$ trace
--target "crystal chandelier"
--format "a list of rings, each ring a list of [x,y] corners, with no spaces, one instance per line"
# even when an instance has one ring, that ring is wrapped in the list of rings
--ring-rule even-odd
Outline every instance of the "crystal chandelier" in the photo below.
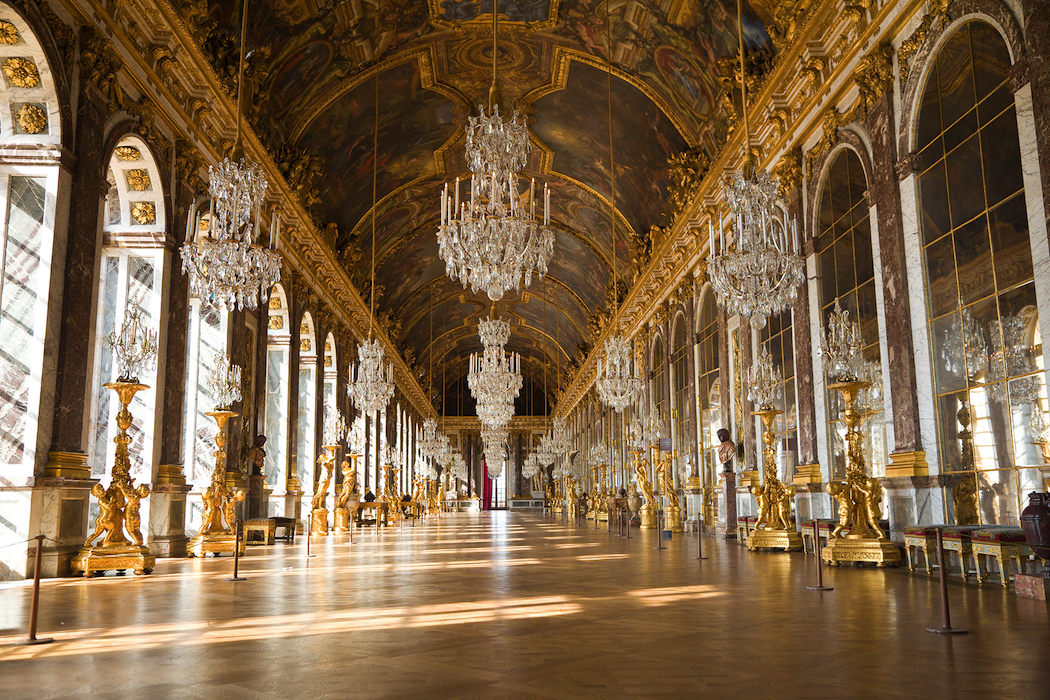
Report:
[[[535,458],[542,468],[550,465],[555,462],[557,455],[553,445],[551,436],[549,433],[541,436],[540,441],[540,445],[534,453]]]
[[[520,357],[516,354],[507,355],[504,351],[504,346],[510,335],[510,324],[500,318],[479,321],[479,334],[484,348],[482,356],[472,352],[470,359],[468,383],[471,394],[477,402],[477,413],[484,426],[493,427],[505,425],[513,415],[513,402],[520,391],[523,381],[520,372]]]
[[[260,215],[268,183],[260,167],[243,156],[240,131],[247,8],[242,9],[242,19],[236,116],[237,133],[233,158],[225,158],[219,166],[209,166],[209,189],[211,200],[207,235],[195,241],[187,240],[181,248],[182,272],[189,275],[190,290],[194,296],[237,309],[256,308],[259,298],[279,281],[282,261],[277,251],[254,242],[260,231]]]
[[[348,434],[346,422],[340,410],[329,408],[324,415],[323,428],[322,432],[323,438],[323,445],[337,445],[341,443],[344,436]]]
[[[750,366],[747,371],[748,393],[748,400],[760,408],[771,408],[776,400],[782,397],[782,376],[780,368],[774,365],[772,357],[768,349],[764,347],[759,353],[757,361]]]
[[[509,449],[507,443],[508,431],[504,428],[482,428],[481,435],[488,471],[489,477],[493,479],[499,478],[502,473],[504,464],[509,455]]]
[[[439,254],[446,263],[447,276],[473,291],[484,290],[492,301],[500,300],[507,291],[517,291],[522,283],[528,288],[534,273],[541,279],[546,273],[548,263],[553,254],[555,235],[549,224],[550,190],[545,184],[541,193],[542,221],[537,217],[535,180],[528,181],[519,174],[528,161],[531,145],[527,126],[515,110],[510,120],[504,121],[499,112],[499,86],[496,71],[498,8],[493,0],[493,35],[492,82],[489,95],[489,112],[479,106],[479,117],[470,117],[466,133],[466,158],[472,174],[467,198],[461,198],[460,178],[456,179],[454,193],[450,193],[447,182],[440,198]]]
[[[588,455],[588,461],[593,466],[597,466],[608,463],[608,451],[604,445],[596,444],[591,446]]]
[[[422,435],[419,441],[419,448],[424,458],[429,458],[434,456],[439,446],[439,441],[440,437],[437,420],[431,417],[424,420],[422,431]]]
[[[629,449],[632,451],[640,452],[645,450],[647,446],[645,431],[642,422],[639,418],[633,418],[628,425],[627,438]]]
[[[742,10],[738,3],[738,32],[744,142],[744,156],[741,170],[733,173],[723,181],[723,198],[731,213],[734,225],[734,244],[727,247],[720,216],[718,255],[716,251],[713,223],[709,224],[709,257],[708,273],[719,302],[728,313],[748,316],[753,327],[759,330],[765,326],[768,317],[784,310],[796,296],[798,287],[805,279],[804,262],[798,251],[797,221],[793,224],[790,239],[786,227],[776,216],[778,179],[771,177],[767,171],[754,167],[751,157],[742,30]]]
[[[819,353],[823,359],[825,374],[831,382],[846,382],[859,380],[864,370],[863,348],[864,344],[858,325],[849,318],[849,311],[842,309],[836,297],[834,310],[829,316],[826,336],[822,341]]]
[[[606,362],[604,366],[604,375],[602,361],[598,359],[596,384],[599,396],[602,402],[615,409],[618,413],[622,413],[625,407],[631,404],[642,390],[641,368],[639,364],[633,361],[632,343],[628,339],[618,335],[608,337],[605,344],[606,354]]]
[[[226,410],[234,403],[241,400],[241,367],[235,364],[231,364],[229,357],[224,353],[217,353],[214,358],[212,368],[207,378],[208,384],[216,409]]]
[[[649,412],[647,430],[647,436],[651,445],[658,445],[663,432],[663,422],[658,406],[652,406]]]
[[[536,452],[532,452],[525,460],[522,469],[522,477],[525,479],[531,479],[537,475],[542,468],[539,457]]]
[[[1019,316],[1009,315],[1002,317],[1002,330],[1001,337],[994,321],[988,325],[991,344],[989,360],[985,381],[989,385],[989,394],[992,399],[1001,403],[1006,401],[1009,395],[1010,403],[1014,405],[1031,404],[1040,397],[1040,384],[1036,376],[1021,377],[1011,380],[1007,390],[1007,382],[999,380],[1029,373],[1035,369],[1029,358],[1030,349],[1026,339],[1026,328],[1025,319]]]
[[[147,329],[144,322],[140,307],[126,308],[124,319],[119,335],[115,332],[110,333],[106,340],[115,355],[119,382],[130,383],[138,383],[140,376],[155,367],[158,347],[156,331]]]
[[[557,456],[562,456],[568,453],[572,448],[571,437],[564,417],[557,417],[553,419],[552,445]]]
[[[378,340],[368,340],[358,346],[358,362],[351,365],[347,391],[357,408],[369,416],[374,416],[377,412],[385,410],[394,390],[392,364],[386,364],[385,377],[383,364],[384,348]]]
[[[986,371],[988,364],[987,345],[980,323],[973,317],[968,308],[963,308],[959,316],[954,316],[950,327],[945,330],[941,358],[947,371],[957,377],[964,377],[972,381]]]
[[[364,424],[363,420],[355,420],[351,426],[346,430],[347,449],[349,454],[359,456],[364,454],[366,441]]]

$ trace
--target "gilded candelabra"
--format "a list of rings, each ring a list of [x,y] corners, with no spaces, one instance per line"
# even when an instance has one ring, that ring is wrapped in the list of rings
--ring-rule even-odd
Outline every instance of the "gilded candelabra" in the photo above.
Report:
[[[223,354],[216,357],[208,381],[217,409],[206,414],[214,419],[217,425],[215,461],[211,482],[202,495],[203,511],[201,528],[197,536],[190,540],[188,554],[192,557],[212,553],[217,556],[224,552],[233,552],[237,541],[234,530],[237,518],[235,510],[236,504],[245,498],[245,490],[232,491],[226,483],[226,438],[225,429],[227,422],[238,414],[227,409],[241,398],[240,389],[241,367],[231,364],[227,356]],[[239,549],[242,553],[245,542],[241,541]]]
[[[859,428],[864,418],[855,408],[857,394],[869,386],[868,382],[852,380],[832,383],[829,388],[841,391],[846,407],[842,417],[846,425],[847,465],[845,482],[831,482],[826,485],[826,490],[838,503],[838,525],[831,531],[828,545],[821,550],[821,557],[832,566],[845,561],[874,562],[881,568],[888,564],[899,565],[900,553],[896,546],[885,536],[879,525],[882,495],[879,480],[867,475],[862,445],[863,435]]]
[[[327,501],[328,492],[334,473],[336,457],[335,452],[340,445],[327,444],[322,446],[324,453],[318,457],[317,463],[321,465],[321,472],[318,480],[315,484],[314,494],[311,501],[311,526],[310,535],[327,535],[329,531]]]
[[[972,418],[968,400],[968,391],[962,391],[959,398],[960,407],[957,413],[957,419],[962,429],[956,434],[960,442],[960,473],[953,476],[951,485],[956,525],[968,525],[979,524],[979,503],[976,466],[974,451],[973,433],[970,428]]]
[[[357,489],[357,471],[360,454],[350,454],[348,458],[344,457],[341,467],[343,479],[340,491],[336,497],[334,513],[334,532],[341,533],[349,531],[351,526],[350,520],[353,511],[357,509],[360,499]]]
[[[99,482],[93,486],[91,492],[98,500],[99,510],[95,530],[71,561],[72,570],[91,576],[107,570],[132,570],[138,575],[152,573],[156,558],[143,543],[141,531],[140,501],[149,495],[149,486],[144,484],[135,486],[130,474],[130,458],[128,446],[132,439],[127,432],[133,421],[128,407],[136,393],[149,387],[134,381],[118,381],[104,385],[117,394],[121,407],[116,419],[120,432],[114,439],[116,450],[110,486],[105,489]],[[92,544],[100,535],[102,539],[98,545]],[[125,528],[130,539],[124,536]]]
[[[794,486],[783,484],[778,477],[774,445],[776,434],[774,428],[775,418],[783,412],[770,406],[764,406],[759,410],[752,413],[761,417],[764,426],[763,441],[765,446],[763,452],[764,476],[763,483],[758,486],[751,486],[750,491],[755,496],[759,511],[755,529],[745,542],[749,550],[780,549],[787,551],[799,551],[803,549],[803,542],[792,522],[792,502],[797,490]]]
[[[664,512],[664,529],[673,532],[684,532],[681,509],[680,499],[674,487],[671,471],[671,466],[675,457],[674,452],[668,452],[655,459],[655,467],[660,489],[666,501]],[[654,451],[660,455],[658,446],[654,445]]]
[[[199,534],[189,541],[189,556],[204,556],[210,552],[217,556],[224,552],[233,552],[236,540],[234,529],[237,519],[235,509],[237,503],[245,499],[245,490],[232,491],[227,485],[225,475],[226,454],[225,446],[227,441],[225,430],[227,422],[239,414],[226,410],[217,410],[205,413],[214,419],[218,429],[215,439],[217,450],[213,453],[215,461],[211,482],[202,495],[203,508],[202,523]],[[240,550],[243,554],[244,542],[240,541]]]
[[[649,461],[642,458],[640,450],[631,450],[630,453],[633,457],[637,484],[644,500],[638,511],[641,529],[657,529],[657,519],[656,515],[658,506],[654,492],[648,478],[648,471]]]

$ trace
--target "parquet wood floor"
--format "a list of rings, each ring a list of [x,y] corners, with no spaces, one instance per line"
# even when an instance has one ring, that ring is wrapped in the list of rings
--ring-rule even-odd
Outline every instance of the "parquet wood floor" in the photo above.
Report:
[[[211,699],[366,698],[745,698],[749,700],[805,698],[1050,698],[1050,607],[994,586],[950,584],[953,622],[971,633],[957,638],[932,635],[925,628],[941,623],[937,580],[899,570],[825,569],[825,580],[835,591],[811,592],[816,559],[802,554],[749,553],[741,546],[705,537],[706,561],[695,561],[696,536],[678,535],[658,552],[653,532],[626,541],[601,530],[526,515],[497,513],[448,515],[381,534],[358,534],[352,547],[344,536],[315,540],[309,560],[303,542],[251,548],[241,562],[245,582],[229,583],[231,559],[161,559],[153,576],[50,580],[42,583],[39,634],[57,639],[44,647],[8,646],[25,635],[31,587],[24,582],[0,588],[0,698],[192,698]]]

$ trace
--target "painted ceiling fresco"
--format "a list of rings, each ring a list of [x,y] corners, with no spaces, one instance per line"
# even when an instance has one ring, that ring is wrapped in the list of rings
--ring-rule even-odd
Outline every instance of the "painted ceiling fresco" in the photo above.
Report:
[[[249,4],[246,85],[251,107],[248,120],[303,197],[319,225],[334,234],[336,253],[359,289],[367,288],[372,241],[372,171],[378,164],[376,217],[377,311],[394,331],[399,348],[426,374],[433,353],[435,382],[454,383],[465,373],[469,352],[480,350],[474,324],[489,302],[445,278],[445,265],[436,255],[437,194],[444,181],[468,174],[462,154],[465,120],[486,98],[491,77],[493,0],[267,0]],[[668,158],[693,147],[713,156],[728,134],[727,104],[717,61],[737,53],[736,3],[732,0],[499,0],[499,71],[505,104],[527,116],[534,138],[533,155],[523,174],[550,184],[557,246],[547,279],[501,301],[496,311],[515,325],[509,349],[523,353],[526,375],[538,383],[545,369],[563,369],[589,342],[593,316],[605,308],[611,283],[614,239],[611,231],[606,60],[613,56],[613,137],[616,171],[615,256],[618,275],[630,283],[639,270],[651,226],[667,226]],[[176,1],[226,87],[235,87],[241,4],[212,0]],[[771,24],[776,0],[755,0],[744,5],[743,33],[748,50],[772,55],[774,49],[765,28]],[[373,156],[375,74],[379,82],[378,158]],[[432,305],[435,344],[429,343]]]

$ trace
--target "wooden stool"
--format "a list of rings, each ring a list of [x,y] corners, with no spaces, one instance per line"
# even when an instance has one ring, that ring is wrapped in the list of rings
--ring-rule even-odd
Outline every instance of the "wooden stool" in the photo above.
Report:
[[[737,536],[739,542],[744,542],[748,535],[747,516],[739,516],[737,519]]]
[[[906,528],[904,532],[904,538],[909,571],[914,572],[916,564],[912,556],[912,550],[922,550],[927,574],[932,574],[933,563],[930,557],[930,551],[936,552],[937,544],[936,531],[938,527],[947,527],[942,525],[933,525],[929,526],[917,526]]]
[[[297,526],[297,522],[295,518],[283,517],[274,517],[269,519],[274,522],[275,528],[283,528],[283,534],[279,539],[290,540],[293,544],[294,542]],[[276,535],[274,538],[277,539]]]
[[[804,522],[800,533],[803,539],[804,547],[804,552],[809,552],[811,545],[818,553],[821,547],[821,542],[827,543],[829,541],[831,530],[837,525],[839,521],[835,519],[814,519]],[[813,543],[813,529],[814,523],[817,523],[817,542]]]
[[[1020,528],[1004,526],[986,528],[974,531],[971,536],[971,550],[977,572],[978,583],[983,583],[987,575],[985,558],[993,555],[996,559],[999,567],[1000,583],[1007,588],[1011,579],[1009,568],[1010,559],[1016,559],[1018,573],[1025,573],[1024,560],[1033,554],[1027,543],[1024,533]]]
[[[972,556],[972,550],[971,541],[972,533],[987,526],[973,525],[944,527],[942,540],[944,549],[949,552],[956,552],[959,557],[962,576],[964,581],[968,581],[969,575],[969,560]],[[946,555],[945,560],[945,574],[950,575],[951,566]]]
[[[243,526],[244,544],[253,544],[252,534],[257,533],[262,535],[263,540],[260,544],[270,545],[274,544],[276,525],[275,519],[254,519],[244,521]]]

